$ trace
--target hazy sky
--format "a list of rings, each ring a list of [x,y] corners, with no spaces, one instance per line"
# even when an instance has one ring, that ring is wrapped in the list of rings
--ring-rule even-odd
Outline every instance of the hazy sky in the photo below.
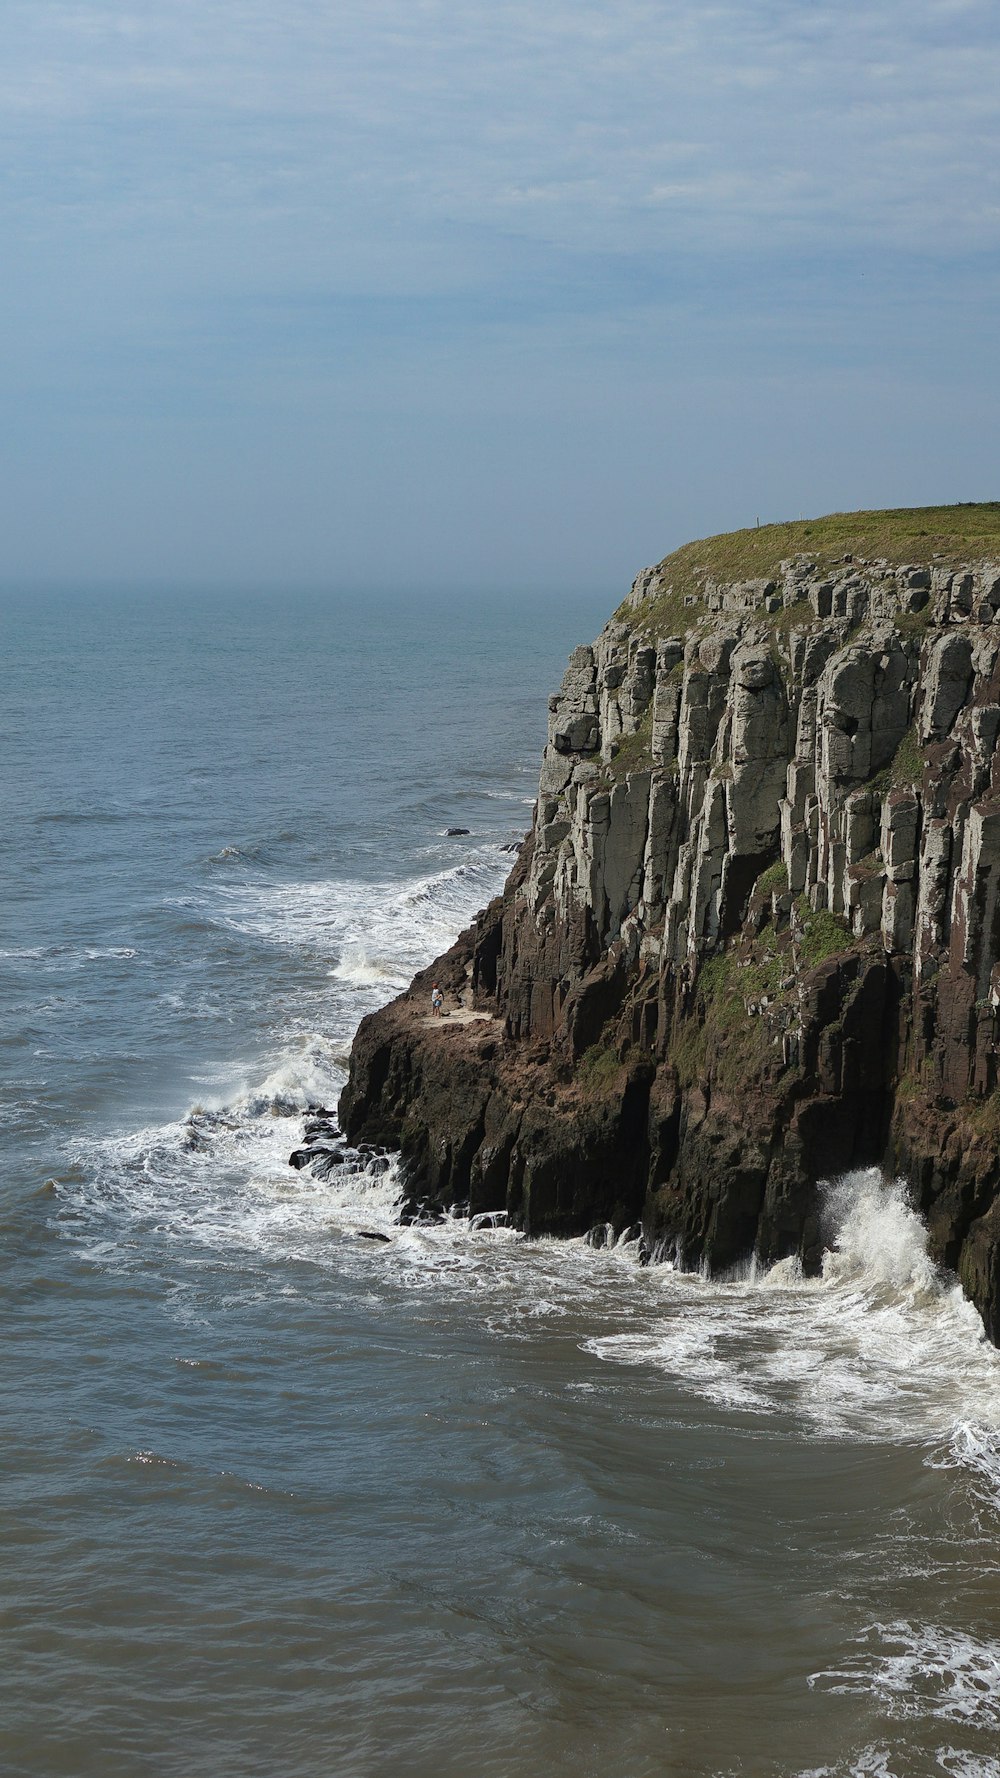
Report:
[[[4,0],[1,68],[3,459],[0,469],[0,579],[604,587],[617,596],[637,569],[689,537],[754,521],[849,507],[997,497],[1000,21],[996,4],[950,0],[265,0]]]

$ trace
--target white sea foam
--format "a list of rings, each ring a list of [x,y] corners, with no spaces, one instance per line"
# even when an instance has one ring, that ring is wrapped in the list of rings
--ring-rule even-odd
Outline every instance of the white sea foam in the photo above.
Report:
[[[896,1621],[872,1624],[858,1641],[858,1652],[836,1668],[810,1675],[810,1686],[836,1694],[873,1697],[887,1714],[900,1721],[929,1717],[952,1723],[974,1723],[978,1729],[1000,1729],[1000,1645],[940,1626]]]
[[[74,1174],[58,1183],[59,1219],[65,1232],[84,1244],[91,1257],[115,1270],[135,1264],[137,1236],[143,1237],[148,1260],[151,1241],[184,1242],[195,1266],[200,1250],[210,1262],[222,1254],[255,1256],[269,1265],[288,1261],[336,1265],[335,1235],[350,1235],[362,1228],[395,1230],[400,1186],[395,1163],[381,1171],[342,1172],[322,1183],[289,1167],[287,1158],[300,1136],[300,1117],[236,1107],[218,1111],[196,1111],[185,1121],[122,1134],[98,1143],[78,1142],[73,1150]]]
[[[235,931],[270,945],[304,952],[326,962],[328,977],[342,993],[331,1007],[331,1026],[341,1038],[352,1030],[359,1018],[405,987],[414,973],[451,945],[457,934],[502,885],[513,861],[499,846],[492,844],[473,849],[462,862],[401,883],[344,879],[291,883],[253,882],[215,885],[205,907],[210,916]]]
[[[462,862],[405,882],[374,882],[344,878],[306,882],[220,884],[214,887],[208,909],[233,929],[275,944],[327,953],[351,944],[379,944],[394,975],[401,975],[413,953],[424,954],[428,944],[451,943],[457,932],[501,885],[510,868],[511,858],[494,844],[475,849]]]
[[[892,1763],[892,1755],[888,1750],[870,1746],[852,1753],[846,1762],[833,1766],[812,1767],[798,1774],[796,1778],[898,1778],[896,1767]]]
[[[104,946],[53,944],[54,945],[0,949],[0,960],[21,961],[41,961],[58,960],[61,967],[74,963],[117,959],[130,960],[139,955],[134,947],[126,946]]]
[[[310,950],[330,958],[337,983],[326,1034],[307,1027],[296,1030],[296,1010],[288,1008],[286,1049],[262,1078],[234,1079],[232,1069],[207,1079],[201,1104],[187,1119],[97,1139],[81,1138],[70,1147],[71,1175],[62,1189],[75,1239],[89,1226],[105,1260],[115,1250],[115,1219],[180,1235],[215,1250],[222,1246],[327,1264],[335,1262],[329,1231],[353,1232],[364,1223],[399,1239],[401,1272],[414,1279],[434,1271],[425,1236],[397,1230],[395,1209],[399,1194],[397,1171],[336,1173],[322,1183],[288,1167],[288,1155],[301,1141],[301,1113],[309,1107],[335,1107],[345,1077],[349,1036],[363,1012],[382,1002],[451,941],[506,876],[511,859],[495,844],[473,852],[462,863],[403,882],[375,884],[350,881],[213,885],[200,906],[209,917],[269,944]],[[126,1257],[131,1236],[122,1226]]]
[[[902,1190],[870,1170],[838,1182],[829,1192],[832,1243],[821,1278],[804,1280],[787,1262],[761,1277],[727,1282],[638,1264],[635,1244],[593,1251],[582,1240],[523,1242],[517,1232],[482,1219],[399,1228],[395,1215],[399,1177],[335,1172],[322,1183],[289,1169],[286,1158],[299,1141],[301,1108],[335,1102],[345,1057],[336,1045],[313,1033],[263,1081],[187,1121],[119,1137],[74,1154],[97,1187],[86,1186],[91,1213],[108,1200],[140,1219],[175,1220],[194,1238],[300,1259],[335,1269],[344,1257],[325,1235],[369,1223],[392,1238],[379,1263],[401,1287],[471,1297],[495,1329],[509,1335],[573,1313],[596,1327],[582,1347],[604,1362],[662,1369],[681,1390],[732,1413],[786,1418],[827,1437],[926,1444],[928,1464],[963,1472],[991,1507],[1000,1506],[1000,1357],[985,1339],[980,1319],[953,1281],[939,1274],[927,1257],[925,1232]]]
[[[588,1341],[588,1349],[610,1362],[649,1363],[669,1372],[680,1386],[724,1406],[787,1413],[828,1436],[926,1441],[951,1437],[958,1424],[972,1425],[977,1461],[985,1469],[998,1462],[993,1433],[1000,1428],[1000,1357],[986,1340],[979,1316],[953,1279],[941,1274],[927,1254],[926,1232],[901,1183],[887,1184],[874,1168],[835,1181],[827,1195],[828,1248],[821,1277],[807,1280],[787,1261],[763,1275],[728,1283],[677,1273],[663,1282],[664,1313],[641,1328]]]
[[[328,1106],[335,1102],[344,1079],[346,1057],[342,1048],[321,1034],[304,1032],[292,1049],[258,1087],[246,1089],[237,1102],[236,1110],[244,1116],[259,1118],[269,1113],[276,1116],[291,1116],[311,1106]]]
[[[954,1428],[949,1438],[925,1459],[928,1466],[935,1469],[960,1471],[969,1480],[980,1503],[992,1514],[1000,1511],[1000,1431],[997,1427],[960,1421]]]
[[[947,1774],[949,1778],[1000,1778],[1000,1758],[961,1751],[949,1746],[938,1748],[936,1755],[937,1763],[943,1773]]]
[[[898,1754],[884,1747],[868,1746],[854,1752],[835,1766],[825,1765],[800,1772],[796,1778],[912,1778],[914,1769],[909,1755],[904,1751]],[[925,1767],[929,1778],[942,1773],[947,1778],[1000,1778],[1000,1761],[991,1756],[956,1749],[949,1745],[940,1747],[925,1757],[934,1761],[933,1767]]]

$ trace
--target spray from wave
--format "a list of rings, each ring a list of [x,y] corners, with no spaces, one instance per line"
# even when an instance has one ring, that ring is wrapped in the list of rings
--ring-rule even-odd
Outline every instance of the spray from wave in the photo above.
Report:
[[[986,1340],[980,1318],[953,1278],[939,1271],[928,1254],[926,1231],[901,1182],[887,1183],[875,1168],[833,1181],[826,1194],[828,1248],[820,1278],[804,1279],[797,1264],[785,1261],[764,1274],[726,1282],[691,1274],[668,1274],[661,1286],[664,1313],[639,1329],[591,1340],[587,1348],[609,1362],[651,1364],[670,1373],[680,1386],[723,1407],[787,1416],[825,1436],[924,1442],[955,1439],[961,1426],[981,1428],[970,1436],[982,1467],[992,1469],[1000,1420],[1000,1358]]]
[[[365,1012],[408,984],[413,974],[454,941],[456,934],[500,888],[510,868],[511,857],[495,844],[474,849],[464,861],[401,884],[347,879],[277,884],[259,881],[217,886],[209,904],[210,914],[232,930],[269,944],[318,956],[326,962],[329,974],[341,989],[362,991]],[[358,1002],[353,998],[330,1009],[335,1017],[359,1018]]]

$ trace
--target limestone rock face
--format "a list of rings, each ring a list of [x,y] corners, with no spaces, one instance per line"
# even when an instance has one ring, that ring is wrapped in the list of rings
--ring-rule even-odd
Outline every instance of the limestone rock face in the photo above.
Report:
[[[851,561],[831,569],[790,561],[777,579],[706,585],[679,621],[662,569],[645,570],[594,646],[577,648],[551,705],[532,832],[504,893],[433,973],[450,977],[455,999],[490,1014],[489,1035],[417,1029],[422,984],[361,1026],[341,1113],[351,1140],[403,1141],[413,1196],[507,1211],[530,1230],[575,1231],[596,1220],[643,1221],[649,1246],[722,1267],[747,1255],[819,1257],[817,1181],[843,1168],[875,1161],[905,1169],[928,1216],[938,1254],[959,1270],[995,1338],[1000,1336],[1000,1021],[1000,567],[982,561],[955,569]]]

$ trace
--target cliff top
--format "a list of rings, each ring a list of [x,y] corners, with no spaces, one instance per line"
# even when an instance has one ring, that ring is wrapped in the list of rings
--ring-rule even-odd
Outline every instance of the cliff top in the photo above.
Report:
[[[986,560],[1000,561],[1000,502],[834,513],[823,517],[765,525],[693,541],[668,555],[655,568],[645,571],[615,616],[634,623],[636,610],[642,606],[642,627],[662,631],[705,602],[713,585],[752,584],[762,593],[768,583],[808,569],[819,574],[850,564],[891,570],[906,566],[943,570]]]

